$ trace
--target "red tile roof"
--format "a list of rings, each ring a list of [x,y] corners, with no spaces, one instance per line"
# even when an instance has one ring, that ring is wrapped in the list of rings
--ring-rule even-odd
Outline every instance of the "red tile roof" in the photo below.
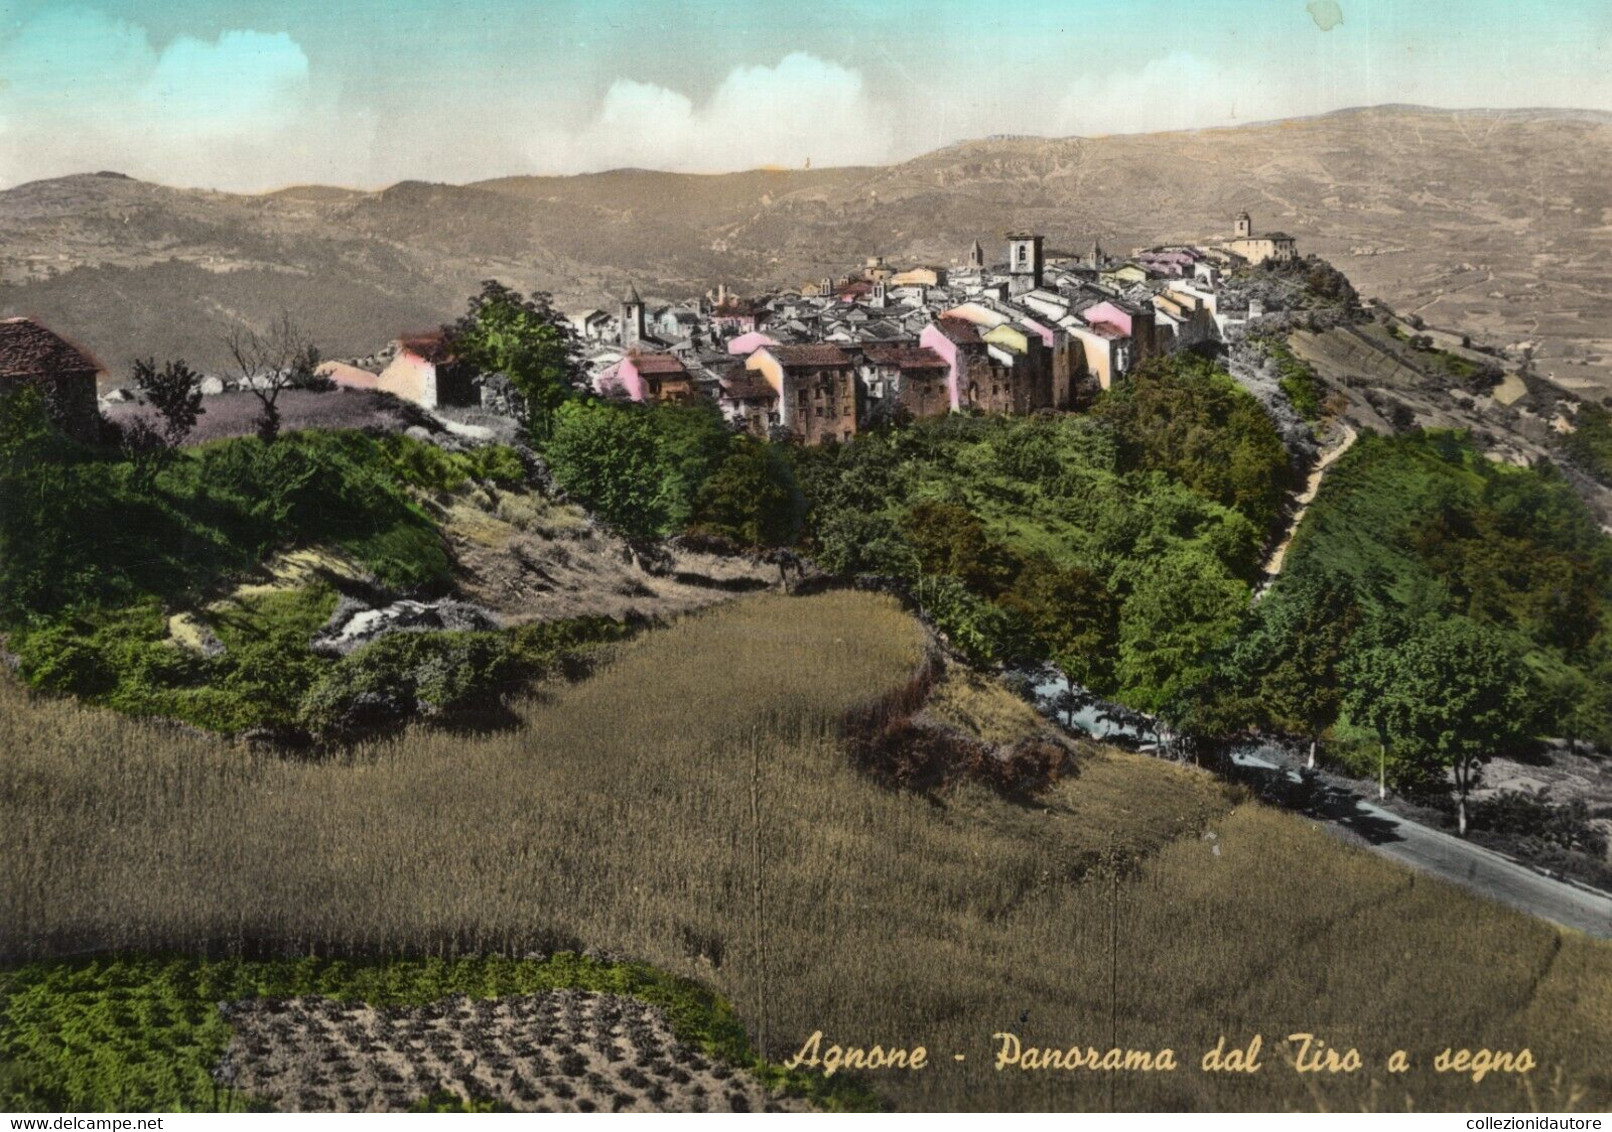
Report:
[[[826,344],[807,344],[803,345],[781,345],[761,348],[777,359],[781,365],[787,368],[830,368],[847,367],[853,364],[850,356],[837,346]]]
[[[776,393],[768,382],[754,371],[741,368],[735,368],[719,380],[723,397],[734,400],[755,400],[776,399]]]
[[[96,373],[102,368],[92,356],[28,317],[0,320],[0,379],[20,379],[70,373]]]
[[[661,353],[650,353],[628,355],[640,375],[687,375],[687,369],[683,362],[673,355]]]
[[[868,344],[863,347],[863,353],[875,364],[893,366],[901,370],[944,370],[949,368],[948,363],[930,348],[896,344]]]
[[[451,361],[452,357],[446,336],[441,331],[402,336],[399,340],[400,349],[431,363],[441,363]]]
[[[942,317],[935,322],[943,335],[951,341],[958,344],[976,344],[981,342],[977,327],[969,321],[958,318]]]

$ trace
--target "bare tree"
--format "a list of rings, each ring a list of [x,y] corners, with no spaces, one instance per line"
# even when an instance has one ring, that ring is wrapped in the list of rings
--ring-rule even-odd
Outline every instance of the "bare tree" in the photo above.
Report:
[[[272,443],[279,435],[281,421],[276,401],[283,390],[312,384],[320,358],[317,348],[296,323],[288,311],[283,310],[264,332],[238,327],[225,337],[225,344],[233,359],[242,387],[259,399],[261,410],[257,425],[258,436],[266,443]]]

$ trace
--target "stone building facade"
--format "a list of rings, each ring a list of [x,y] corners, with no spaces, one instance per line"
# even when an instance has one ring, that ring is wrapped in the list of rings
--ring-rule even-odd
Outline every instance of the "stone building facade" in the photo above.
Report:
[[[68,435],[83,442],[93,442],[99,434],[99,414],[97,398],[97,377],[102,368],[92,356],[30,318],[0,319],[0,398],[25,388],[38,389],[58,426]]]

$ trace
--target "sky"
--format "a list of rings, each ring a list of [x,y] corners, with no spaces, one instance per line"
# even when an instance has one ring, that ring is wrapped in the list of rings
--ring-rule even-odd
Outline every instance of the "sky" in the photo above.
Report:
[[[251,192],[310,182],[377,188],[404,179],[457,182],[524,173],[581,173],[628,166],[709,173],[769,165],[844,165],[895,162],[961,140],[995,134],[1092,135],[1225,126],[1389,102],[1448,107],[1557,107],[1612,111],[1612,0],[786,0],[84,0],[0,0],[0,185],[105,169],[169,184]]]

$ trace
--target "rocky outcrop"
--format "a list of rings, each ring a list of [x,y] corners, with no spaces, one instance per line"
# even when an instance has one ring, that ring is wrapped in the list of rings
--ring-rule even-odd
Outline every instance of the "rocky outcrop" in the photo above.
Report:
[[[467,602],[448,600],[433,602],[401,600],[376,609],[353,597],[343,597],[324,628],[310,643],[312,650],[330,655],[345,656],[381,637],[394,632],[487,631],[500,628],[496,616],[479,606]]]

